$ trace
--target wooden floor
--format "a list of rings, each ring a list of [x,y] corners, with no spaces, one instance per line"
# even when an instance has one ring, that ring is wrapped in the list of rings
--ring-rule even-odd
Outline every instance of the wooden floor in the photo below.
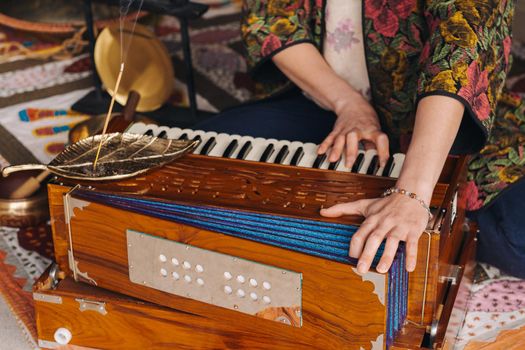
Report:
[[[525,349],[525,326],[520,328],[512,330],[508,330],[500,332],[496,339],[490,342],[471,342],[462,350],[521,350]],[[69,346],[63,346],[58,348],[58,350],[90,350],[93,348],[88,348],[71,345]]]
[[[491,342],[470,342],[463,350],[521,350],[525,349],[525,326],[517,329],[501,331],[495,340]]]

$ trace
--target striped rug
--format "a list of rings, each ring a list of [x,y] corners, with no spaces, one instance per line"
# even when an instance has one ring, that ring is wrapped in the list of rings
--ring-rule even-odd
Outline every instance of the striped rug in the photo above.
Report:
[[[37,109],[67,110],[72,104],[90,91],[91,87],[90,67],[85,54],[62,61],[14,59],[0,64],[0,165],[50,161],[67,141],[67,132],[61,126],[74,124],[82,117],[70,115],[60,115],[28,122],[21,117],[21,112],[32,108]],[[241,54],[238,24],[238,6],[234,4],[227,8],[217,8],[214,16],[194,22],[191,29],[192,51],[194,62],[199,108],[216,111],[249,99],[251,83],[246,75],[246,66]],[[19,229],[1,227],[0,232],[0,334],[0,348],[22,350],[36,348],[36,334],[30,287],[33,282],[51,261],[32,250],[40,248],[20,244]],[[482,269],[487,277],[474,286],[470,306],[470,310],[461,332],[462,345],[457,349],[500,348],[487,346],[502,338],[519,339],[519,329],[525,327],[525,305],[518,302],[525,299],[524,282],[501,274],[485,265]],[[180,94],[176,101],[184,103],[184,80],[179,27],[177,21],[172,18],[162,18],[156,22],[155,30],[175,58],[175,68]],[[514,44],[515,63],[507,84],[512,90],[525,93],[525,45]],[[36,131],[45,128],[58,131],[44,136],[35,136]],[[491,306],[485,295],[497,298],[497,307]],[[12,332],[17,323],[20,330],[18,336]],[[508,298],[512,299],[510,307],[505,306]],[[0,26],[0,39],[2,31],[9,32]],[[17,342],[7,344],[7,339]]]

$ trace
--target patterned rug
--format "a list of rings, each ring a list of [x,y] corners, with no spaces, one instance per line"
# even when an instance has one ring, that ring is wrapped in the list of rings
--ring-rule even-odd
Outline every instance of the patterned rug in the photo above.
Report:
[[[67,131],[74,125],[87,117],[69,110],[71,105],[91,90],[90,66],[85,53],[57,61],[50,59],[42,61],[13,56],[6,60],[0,61],[0,165],[35,162],[48,162],[62,149],[67,141]],[[194,22],[190,30],[199,108],[210,111],[217,111],[246,100],[250,97],[251,84],[246,74],[246,65],[241,54],[238,23],[239,0],[213,9],[208,17]],[[490,344],[498,344],[502,336],[517,338],[520,330],[525,330],[525,282],[505,275],[490,266],[478,265],[478,282],[473,286],[468,303],[469,312],[458,337],[460,343],[457,349],[478,349]],[[33,282],[50,262],[49,229],[45,223],[39,227],[25,229],[0,227],[0,295],[6,302],[28,340],[25,349],[36,348],[34,318],[30,288]],[[173,104],[185,104],[182,54],[178,21],[172,18],[165,17],[157,20],[153,28],[173,56],[178,88],[172,99]],[[515,44],[513,50],[516,58],[508,85],[511,90],[525,93],[525,45]],[[17,40],[31,49],[39,50],[51,46],[39,38],[0,27],[0,40]]]

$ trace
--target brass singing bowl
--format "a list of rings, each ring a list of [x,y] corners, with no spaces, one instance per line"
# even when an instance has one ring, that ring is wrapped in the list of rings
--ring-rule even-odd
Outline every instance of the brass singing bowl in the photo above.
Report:
[[[106,90],[113,96],[114,89],[121,66],[121,56],[124,55],[125,67],[115,100],[120,104],[125,106],[129,93],[133,90],[139,93],[141,97],[135,111],[143,112],[156,110],[166,102],[174,90],[174,73],[170,57],[166,48],[155,36],[150,30],[137,23],[133,31],[133,23],[126,23],[123,27],[121,41],[120,25],[107,26],[99,35],[96,42],[94,54],[95,67]]]
[[[17,199],[9,199],[10,194],[14,192],[21,185],[28,179],[37,175],[39,171],[29,171],[14,174],[7,178],[0,178],[0,226],[19,227],[35,226],[49,219],[49,214],[47,192],[44,184],[39,190],[31,196],[27,198]]]

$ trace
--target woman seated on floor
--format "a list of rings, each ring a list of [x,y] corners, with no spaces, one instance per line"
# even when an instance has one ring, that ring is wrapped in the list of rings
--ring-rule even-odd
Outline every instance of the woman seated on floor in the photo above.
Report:
[[[376,148],[383,166],[392,152],[406,152],[406,158],[393,194],[380,198],[373,198],[337,205],[321,211],[321,215],[331,217],[358,214],[366,218],[351,242],[349,255],[359,259],[358,271],[367,271],[381,242],[386,238],[386,247],[377,268],[381,273],[388,270],[400,241],[406,241],[407,270],[412,271],[416,265],[417,243],[429,220],[428,204],[448,153],[476,154],[469,166],[469,207],[480,226],[478,258],[525,279],[525,194],[523,145],[525,140],[525,104],[520,98],[503,91],[510,60],[512,1],[471,2],[466,0],[444,1],[389,0],[385,1],[337,0],[298,1],[286,0],[248,0],[245,4],[242,32],[249,65],[259,91],[259,101],[231,109],[197,127],[232,134],[320,143],[319,154],[329,152],[329,161],[336,161],[342,153],[348,168],[354,163],[360,143],[365,149]],[[402,190],[416,194],[414,199]]]

